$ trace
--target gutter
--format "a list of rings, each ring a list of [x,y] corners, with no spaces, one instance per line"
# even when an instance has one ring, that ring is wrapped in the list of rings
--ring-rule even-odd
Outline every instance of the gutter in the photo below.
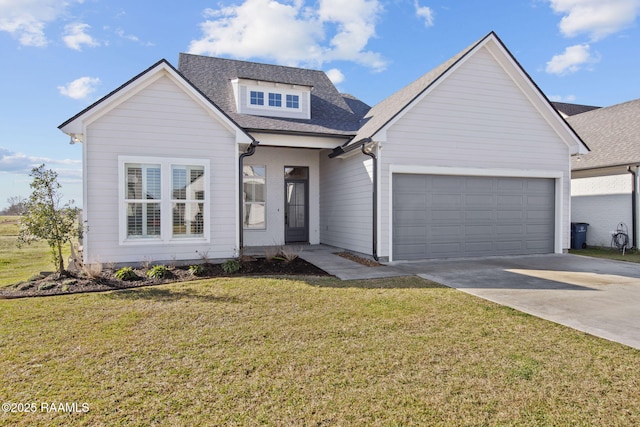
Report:
[[[329,158],[334,158],[350,152],[360,148],[363,154],[372,158],[373,164],[372,200],[372,255],[375,261],[379,261],[377,253],[378,238],[377,233],[377,229],[378,215],[377,210],[378,187],[377,178],[378,160],[376,155],[372,152],[366,150],[366,144],[371,143],[373,138],[367,137],[353,143],[337,147],[329,154]]]
[[[239,197],[238,201],[239,209],[239,249],[238,247],[239,254],[241,254],[244,246],[243,236],[244,228],[244,199],[243,176],[243,161],[245,157],[252,156],[255,152],[256,148],[260,141],[253,140],[244,153],[239,156],[239,168],[238,177],[239,181],[238,186]]]
[[[627,171],[632,174],[632,192],[631,196],[632,214],[632,248],[637,249],[638,247],[638,206],[640,187],[639,176],[640,166],[628,166]]]

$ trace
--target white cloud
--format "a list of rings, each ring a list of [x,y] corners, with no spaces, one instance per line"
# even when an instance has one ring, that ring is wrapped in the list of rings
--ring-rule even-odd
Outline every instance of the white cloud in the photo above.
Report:
[[[337,85],[341,83],[345,80],[345,76],[344,75],[339,69],[335,68],[334,68],[327,71],[326,74],[330,80],[334,85]]]
[[[558,95],[551,95],[553,96],[549,96],[549,100],[555,102],[560,102],[571,103],[575,102],[577,96],[573,95],[564,95],[566,96]]]
[[[58,86],[58,89],[61,94],[68,97],[79,100],[87,97],[96,90],[97,87],[100,83],[100,79],[91,77],[81,77],[71,82],[64,86]]]
[[[123,39],[131,41],[139,44],[143,46],[155,46],[155,44],[150,42],[143,42],[136,36],[132,34],[127,34],[123,29],[119,28],[118,27],[115,32],[117,36],[118,36]]]
[[[78,51],[82,50],[82,45],[86,45],[90,47],[95,47],[101,45],[93,37],[86,33],[87,30],[91,28],[90,25],[82,23],[73,23],[65,26],[65,34],[63,39],[67,47]]]
[[[551,60],[546,65],[546,73],[562,75],[572,73],[577,71],[586,64],[597,62],[598,58],[591,54],[589,44],[573,45],[565,49],[564,53],[553,56]]]
[[[426,27],[430,27],[434,25],[434,18],[433,11],[430,7],[424,6],[420,6],[417,0],[414,3],[416,14],[419,17],[423,19]]]
[[[66,159],[55,159],[43,157],[32,156],[28,156],[22,153],[12,151],[4,147],[0,147],[0,172],[17,173],[30,173],[32,169],[44,163],[48,168],[52,168],[52,165],[59,166],[54,169],[59,170],[59,174],[69,178],[81,178],[81,167],[82,163],[80,160]]]
[[[559,25],[561,32],[569,38],[580,34],[587,34],[595,41],[617,32],[627,27],[633,23],[640,12],[640,0],[549,0],[551,6],[554,11],[565,15]]]
[[[58,19],[73,0],[0,0],[0,31],[5,31],[16,37],[21,45],[28,46],[43,47],[48,44],[48,40],[44,32],[46,25]],[[74,0],[81,3],[83,0]]]
[[[386,62],[379,53],[365,50],[369,40],[375,36],[375,27],[382,8],[377,0],[352,0],[348,2],[341,0],[320,0],[316,6],[306,6],[304,0],[245,0],[242,4],[205,10],[206,21],[199,25],[203,33],[203,37],[190,43],[189,52],[194,54],[227,55],[242,58],[258,57],[271,59],[280,64],[296,66],[301,65],[318,66],[333,60],[347,60],[359,63],[378,71],[386,68]]]

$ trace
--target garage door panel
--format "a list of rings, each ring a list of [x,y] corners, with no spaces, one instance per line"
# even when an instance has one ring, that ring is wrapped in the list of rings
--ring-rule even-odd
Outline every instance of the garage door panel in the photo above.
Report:
[[[554,248],[555,196],[555,184],[554,179],[528,178],[479,177],[396,174],[393,177],[393,251],[395,259],[414,259],[490,255],[541,253],[552,253]]]

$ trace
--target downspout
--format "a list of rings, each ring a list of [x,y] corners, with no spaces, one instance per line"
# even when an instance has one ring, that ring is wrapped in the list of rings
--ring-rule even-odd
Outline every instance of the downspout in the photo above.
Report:
[[[373,162],[373,173],[372,210],[372,222],[373,220],[372,229],[372,255],[374,260],[378,261],[377,248],[377,195],[378,191],[377,178],[377,157],[372,151],[367,151],[365,147],[367,142],[371,142],[371,138],[369,138],[362,143],[361,148],[362,153],[366,155],[371,157]]]
[[[244,246],[243,238],[244,224],[244,199],[243,176],[243,161],[245,157],[252,156],[255,152],[256,148],[260,141],[253,140],[244,153],[239,156],[239,169],[238,176],[239,182],[238,186],[239,198],[238,202],[239,206],[239,246],[238,250],[241,254]]]
[[[632,247],[637,250],[638,246],[638,240],[637,242],[638,234],[638,203],[639,199],[638,194],[640,190],[638,181],[639,177],[639,173],[640,166],[636,166],[634,167],[628,166],[627,171],[632,174],[632,192],[631,196],[632,214]]]

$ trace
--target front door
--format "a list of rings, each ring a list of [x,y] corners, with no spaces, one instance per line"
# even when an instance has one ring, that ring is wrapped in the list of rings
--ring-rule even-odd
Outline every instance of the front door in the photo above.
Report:
[[[308,167],[285,167],[285,243],[308,243]]]

